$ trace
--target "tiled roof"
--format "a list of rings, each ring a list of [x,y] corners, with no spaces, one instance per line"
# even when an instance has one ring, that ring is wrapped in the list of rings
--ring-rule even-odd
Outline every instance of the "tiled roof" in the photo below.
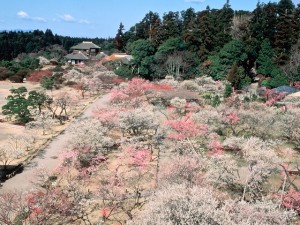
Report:
[[[72,50],[83,50],[96,49],[100,49],[100,47],[96,45],[92,42],[83,42],[70,48]]]
[[[71,53],[65,56],[65,58],[69,59],[70,60],[87,60],[89,59],[86,55],[79,51],[80,52],[75,53]]]
[[[282,86],[275,88],[275,91],[278,92],[283,92],[287,94],[292,94],[300,91],[298,88],[293,87],[285,85],[283,86]]]

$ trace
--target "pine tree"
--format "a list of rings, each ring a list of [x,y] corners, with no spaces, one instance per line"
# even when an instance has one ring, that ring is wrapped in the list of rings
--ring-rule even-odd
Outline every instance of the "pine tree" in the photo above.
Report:
[[[153,56],[155,51],[154,47],[149,40],[148,40],[141,39],[136,41],[131,44],[131,53],[133,57],[132,64],[134,66],[136,74],[137,74],[147,79],[150,79],[152,74],[154,58]]]
[[[238,40],[233,40],[228,43],[220,50],[218,54],[211,57],[210,58],[211,62],[212,60],[212,64],[210,67],[210,75],[216,80],[222,80],[226,79],[229,71],[235,63],[239,66],[243,65],[245,61],[247,61],[248,57],[244,50],[246,45],[242,42]]]
[[[274,65],[273,61],[274,57],[274,51],[272,48],[270,41],[267,39],[266,39],[262,42],[261,47],[257,60],[257,73],[259,73],[267,76],[271,76]]]
[[[264,40],[265,39],[269,39],[270,42],[273,47],[274,45],[276,26],[276,4],[272,3],[264,4],[258,3],[255,10],[253,12],[253,16],[251,20],[250,21],[250,30],[252,38],[256,39],[258,43]]]
[[[230,0],[227,0],[226,3],[221,10],[218,10],[215,19],[214,17],[215,21],[214,25],[216,29],[215,30],[215,39],[216,47],[221,48],[227,43],[231,40],[231,35],[230,35],[232,23],[233,15],[234,17],[234,12],[231,7],[229,1]]]

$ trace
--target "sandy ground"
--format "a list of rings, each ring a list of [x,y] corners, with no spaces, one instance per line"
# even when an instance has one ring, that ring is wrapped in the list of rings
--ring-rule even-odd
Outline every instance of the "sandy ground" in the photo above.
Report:
[[[40,84],[22,83],[12,83],[9,81],[0,81],[0,110],[2,106],[6,104],[7,100],[5,99],[10,93],[10,89],[14,88],[18,88],[22,86],[25,86],[28,90],[28,91],[41,89],[39,85]],[[24,131],[24,127],[10,124],[6,123],[0,123],[0,143],[6,140],[8,136],[15,134],[22,134]],[[4,117],[1,112],[3,111],[1,110],[0,111],[0,119],[3,119]]]
[[[28,82],[26,83],[12,83],[9,81],[0,81],[0,104],[1,108],[5,103],[6,105],[6,99],[5,99],[10,93],[10,91],[9,90],[13,88],[18,88],[22,86],[24,86],[26,87],[28,91],[41,89],[39,85],[40,84],[33,84]]]
[[[52,171],[59,166],[60,161],[58,157],[66,148],[66,146],[71,139],[71,134],[66,131],[61,134],[55,138],[53,140],[44,150],[42,150],[36,158],[32,160],[30,164],[26,165],[23,172],[14,176],[14,177],[8,180],[1,185],[4,185],[0,188],[0,192],[11,191],[11,190],[22,191],[27,191],[34,187],[33,183],[37,181],[37,175],[36,177],[37,172],[44,171],[42,170],[48,171]],[[98,99],[87,108],[81,116],[81,117],[89,117],[92,115],[92,111],[95,107],[105,105],[108,100],[108,95],[104,95]]]
[[[300,97],[300,92],[298,92],[288,95],[288,97]]]

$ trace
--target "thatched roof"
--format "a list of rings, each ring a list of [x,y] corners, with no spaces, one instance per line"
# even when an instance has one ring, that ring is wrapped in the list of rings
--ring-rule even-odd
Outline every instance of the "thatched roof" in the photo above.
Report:
[[[85,41],[81,43],[70,48],[72,50],[85,50],[96,49],[100,49],[100,47],[96,45],[92,42],[85,42]]]
[[[65,56],[65,58],[67,58],[69,60],[87,60],[89,59],[86,55],[79,51],[80,52],[77,52],[71,53]]]

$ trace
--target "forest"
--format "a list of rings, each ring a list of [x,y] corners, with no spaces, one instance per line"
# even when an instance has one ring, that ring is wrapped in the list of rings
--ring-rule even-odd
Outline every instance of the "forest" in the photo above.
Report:
[[[0,46],[10,49],[0,53],[0,85],[8,90],[0,92],[0,101],[2,108],[0,126],[13,128],[15,133],[0,141],[0,161],[4,167],[17,164],[24,166],[24,171],[19,174],[11,171],[0,185],[0,225],[50,225],[54,224],[91,225],[212,225],[291,225],[300,223],[300,92],[300,4],[294,5],[291,0],[281,0],[276,3],[258,3],[253,11],[233,11],[228,0],[221,9],[206,9],[198,12],[191,8],[178,12],[167,12],[162,15],[151,11],[139,22],[126,31],[121,22],[114,38],[74,38],[54,35],[51,30],[26,32],[1,32],[0,37]],[[63,57],[73,45],[83,41],[93,41],[108,55],[115,53],[127,53],[134,57],[127,65],[116,61],[93,61],[80,65],[68,65]],[[40,65],[40,56],[44,59],[57,59],[56,65]],[[280,90],[281,86],[292,89],[296,92],[292,94]],[[0,133],[0,138],[5,132],[4,128]]]
[[[261,74],[265,79],[261,79],[263,85],[271,88],[289,84],[293,85],[299,79],[299,29],[300,5],[295,6],[290,0],[282,0],[277,3],[258,3],[256,7],[252,12],[240,10],[234,12],[228,0],[221,9],[210,9],[209,5],[205,10],[198,12],[191,8],[178,12],[165,12],[162,17],[157,13],[151,11],[145,15],[143,19],[126,31],[121,23],[114,38],[105,39],[101,38],[90,39],[86,38],[74,38],[55,35],[49,29],[44,32],[37,30],[30,32],[0,32],[0,46],[3,50],[0,54],[0,65],[8,67],[4,60],[12,60],[22,53],[38,53],[50,57],[50,52],[58,51],[61,56],[66,52],[53,49],[52,45],[60,45],[62,49],[68,51],[70,47],[84,40],[93,42],[101,47],[102,51],[107,53],[120,52],[125,52],[134,56],[134,60],[127,66],[118,67],[117,74],[126,77],[139,76],[150,80],[163,78],[168,74],[174,75],[178,78],[183,79],[198,77],[204,74],[210,76],[216,80],[228,80],[235,88],[240,89],[254,81],[256,75]]]

